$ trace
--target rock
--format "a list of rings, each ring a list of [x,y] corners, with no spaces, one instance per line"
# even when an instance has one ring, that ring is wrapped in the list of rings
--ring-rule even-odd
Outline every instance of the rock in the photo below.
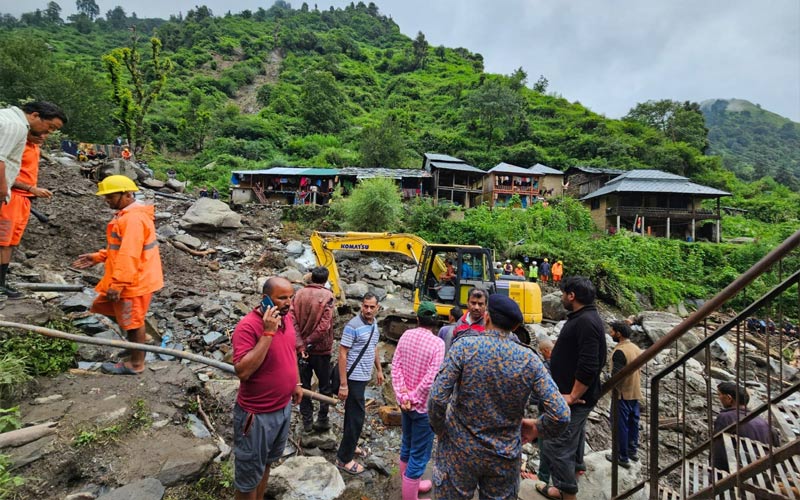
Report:
[[[364,465],[368,468],[376,470],[380,473],[385,476],[391,476],[391,466],[389,466],[384,459],[376,455],[370,455],[364,459]]]
[[[294,240],[287,243],[285,250],[289,255],[296,256],[302,255],[304,252],[304,248],[303,243],[299,241]]]
[[[369,286],[369,292],[373,293],[377,298],[379,302],[381,302],[385,300],[387,296],[387,292],[386,289],[378,287],[373,286]]]
[[[785,362],[782,363],[782,374],[781,371],[781,362],[771,357],[768,358],[770,369],[772,373],[781,377],[786,381],[790,381],[794,380],[798,373],[798,369],[789,365]]]
[[[96,293],[79,292],[71,295],[61,302],[60,308],[65,312],[81,312],[89,310],[96,296]]]
[[[283,277],[293,283],[303,283],[303,273],[293,268],[289,268],[279,273],[279,276]]]
[[[209,198],[200,198],[189,208],[180,221],[180,227],[187,230],[210,231],[222,229],[234,229],[242,227],[241,216],[230,209],[228,205],[221,201]]]
[[[175,305],[174,310],[177,311],[187,311],[191,312],[199,310],[203,306],[200,302],[191,297],[187,297],[182,299],[179,303]]]
[[[37,440],[15,448],[7,448],[2,451],[8,455],[12,465],[10,470],[21,468],[41,458],[52,451],[53,447],[53,443],[56,437],[54,434],[43,437]]]
[[[198,238],[188,234],[180,234],[174,237],[175,241],[182,243],[191,248],[195,249],[199,249],[202,245],[202,241]]]
[[[152,189],[160,189],[166,186],[165,182],[149,177],[141,181],[142,186]]]
[[[611,450],[592,453],[585,455],[584,460],[588,470],[580,479],[578,485],[580,498],[590,498],[594,500],[611,500],[611,470],[612,464],[604,457]],[[641,463],[633,462],[631,469],[618,468],[619,474],[619,491],[626,491],[638,483]],[[645,493],[641,491],[629,498],[642,500],[646,499]],[[519,499],[534,499],[539,500],[543,497],[534,491],[535,496],[524,497],[520,495]]]
[[[344,284],[343,286],[346,297],[351,299],[355,299],[360,301],[367,292],[369,292],[369,285],[361,281],[356,282],[351,284]]]
[[[114,490],[102,496],[97,500],[162,500],[165,491],[165,488],[159,480],[152,478],[145,478]]]
[[[41,405],[56,402],[63,400],[63,395],[59,394],[55,394],[45,397],[36,398],[31,404],[36,405]]]
[[[186,188],[186,183],[179,181],[176,179],[169,179],[165,184],[165,186],[173,191],[180,193],[184,192]]]
[[[162,226],[157,229],[157,234],[160,239],[171,239],[177,235],[177,231],[173,227],[169,226]]]
[[[567,312],[561,301],[561,295],[557,293],[552,293],[542,297],[542,314],[544,318],[555,321],[559,321],[566,318]]]
[[[737,359],[737,350],[735,344],[723,336],[712,342],[710,347],[711,355],[719,361],[725,363],[730,367],[735,366]]]
[[[205,389],[206,393],[219,403],[220,407],[232,408],[236,400],[238,390],[240,383],[238,379],[213,379],[205,383]]]
[[[726,239],[727,244],[728,243],[735,244],[751,244],[755,242],[755,238],[749,237],[734,237],[736,238]]]
[[[201,473],[212,459],[216,456],[219,451],[216,445],[210,443],[179,451],[181,452],[169,456],[162,466],[157,478],[166,486],[170,486],[193,479]]]
[[[5,321],[30,324],[41,326],[45,325],[50,319],[50,314],[45,308],[41,301],[31,298],[26,297],[18,300],[6,300],[5,305],[0,311],[0,319]]]
[[[677,306],[677,314],[683,318],[688,317],[689,313],[684,302],[679,302]]]
[[[225,337],[222,333],[213,331],[203,336],[204,343],[208,346],[212,346],[214,345]]]
[[[392,280],[396,283],[404,287],[409,289],[413,289],[417,271],[416,268],[410,268],[406,270],[393,277]]]
[[[639,321],[644,331],[654,343],[667,334],[683,320],[675,314],[657,311],[645,311],[639,315]],[[693,329],[684,334],[678,341],[678,351],[682,354],[686,352],[700,342],[703,334],[698,335],[697,330]]]
[[[736,378],[734,375],[720,368],[714,367],[713,366],[709,368],[709,373],[712,378],[723,381],[732,381]]]
[[[65,497],[64,500],[95,500],[97,497],[95,493],[90,491],[83,491],[71,494],[70,494]]]
[[[345,484],[337,467],[322,457],[291,457],[280,466],[272,469],[268,489],[271,494],[282,500],[333,500],[338,498],[345,492]]]
[[[301,439],[304,448],[318,448],[321,450],[332,451],[338,448],[339,439],[337,435],[333,433],[330,429],[329,431],[322,433],[303,434]]]
[[[204,439],[212,436],[208,429],[200,419],[196,415],[192,414],[188,414],[189,424],[189,428],[195,437]]]
[[[402,415],[399,407],[395,406],[381,406],[379,409],[379,416],[384,424],[384,425],[389,426],[400,426],[402,422]]]

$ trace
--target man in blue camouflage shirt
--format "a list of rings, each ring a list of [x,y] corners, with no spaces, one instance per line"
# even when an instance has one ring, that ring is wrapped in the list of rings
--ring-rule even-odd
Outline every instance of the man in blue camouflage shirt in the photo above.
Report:
[[[539,436],[557,436],[568,426],[571,411],[533,349],[518,343],[512,331],[524,321],[519,306],[506,296],[496,294],[489,297],[485,332],[466,331],[456,338],[433,385],[428,405],[430,424],[439,439],[433,474],[436,497],[451,500],[472,498],[477,487],[481,498],[516,499],[519,491],[522,442],[531,441]],[[544,404],[544,414],[536,420],[523,418],[525,407],[532,393]]]

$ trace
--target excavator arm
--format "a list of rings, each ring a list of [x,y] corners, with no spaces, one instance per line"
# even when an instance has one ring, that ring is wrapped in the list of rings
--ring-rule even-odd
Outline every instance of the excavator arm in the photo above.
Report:
[[[418,266],[428,242],[413,234],[397,233],[338,232],[320,232],[314,231],[310,238],[310,243],[318,265],[328,268],[331,288],[339,304],[343,304],[346,298],[342,287],[337,265],[333,252],[337,250],[351,250],[375,252],[398,253],[412,258]]]

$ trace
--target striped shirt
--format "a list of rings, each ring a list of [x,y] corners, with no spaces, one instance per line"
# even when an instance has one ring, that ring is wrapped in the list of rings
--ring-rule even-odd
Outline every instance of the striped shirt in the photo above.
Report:
[[[423,414],[427,413],[427,403],[429,392],[441,365],[444,355],[444,341],[427,329],[420,327],[404,332],[396,348],[392,363],[392,384],[399,404],[411,401],[413,411]]]
[[[358,381],[367,381],[371,380],[373,367],[375,359],[375,350],[380,336],[376,321],[370,324],[364,323],[362,316],[359,314],[348,322],[343,331],[340,345],[349,349],[347,357],[347,362],[346,369],[348,373],[370,337],[370,332],[374,330],[371,340],[359,362],[348,378],[349,380]]]
[[[14,106],[0,110],[0,159],[5,165],[5,176],[8,188],[7,193],[0,193],[0,196],[4,196],[6,202],[10,200],[11,187],[19,173],[23,151],[24,152],[29,125],[26,117],[22,110]]]

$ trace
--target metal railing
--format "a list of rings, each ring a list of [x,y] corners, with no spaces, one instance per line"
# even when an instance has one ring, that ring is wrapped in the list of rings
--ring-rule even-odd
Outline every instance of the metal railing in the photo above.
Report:
[[[646,450],[646,462],[643,466],[644,480],[619,493],[617,405],[611,404],[612,434],[612,498],[627,498],[645,492],[651,498],[800,498],[800,491],[792,490],[792,485],[800,488],[800,398],[794,397],[800,390],[800,383],[792,384],[788,381],[800,373],[783,359],[795,353],[785,348],[800,345],[783,330],[786,318],[800,319],[800,258],[794,251],[800,247],[800,231],[797,231],[714,297],[656,342],[603,386],[603,394],[612,393],[612,402],[617,401],[619,384],[636,370],[645,370],[643,380],[651,379],[645,388],[646,406],[642,417],[649,420],[643,445]],[[715,429],[712,408],[716,406],[716,387],[712,387],[712,378],[728,378],[739,386],[757,386],[767,395],[746,416],[724,429]],[[738,436],[741,428],[757,418],[764,418],[770,427],[782,430],[780,439],[764,445]],[[774,286],[723,324],[713,323],[722,308],[736,299],[737,303],[751,302],[749,287],[760,277]],[[773,331],[768,328],[748,328],[748,318],[775,318],[776,324]],[[712,365],[712,348],[725,350],[728,371]],[[703,376],[697,377],[697,367],[687,370],[688,364],[704,363]],[[726,452],[725,459],[714,456],[722,444]],[[728,471],[716,469],[722,460],[727,460]]]
[[[668,208],[664,207],[647,207],[625,206],[612,206],[606,208],[606,216],[642,216],[648,218],[656,218],[693,219],[701,220],[710,219],[715,219],[720,217],[719,212],[715,210],[705,209]]]

